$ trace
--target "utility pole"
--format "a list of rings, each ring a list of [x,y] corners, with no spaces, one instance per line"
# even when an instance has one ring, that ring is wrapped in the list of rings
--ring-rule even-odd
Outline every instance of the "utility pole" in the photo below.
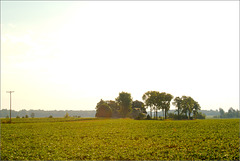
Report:
[[[11,122],[11,93],[15,92],[13,91],[6,91],[6,93],[10,93],[10,124]]]

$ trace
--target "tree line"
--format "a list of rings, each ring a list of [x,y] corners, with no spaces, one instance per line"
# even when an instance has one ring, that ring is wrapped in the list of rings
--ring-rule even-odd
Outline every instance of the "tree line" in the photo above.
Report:
[[[51,116],[55,118],[56,117],[65,117],[65,114],[68,113],[70,117],[74,117],[75,116],[80,117],[78,116],[86,118],[87,117],[95,117],[96,111],[94,110],[84,110],[86,111],[80,110],[54,110],[46,111],[38,109],[39,110],[29,110],[23,109],[19,111],[11,110],[11,115],[12,117],[21,118],[33,117],[38,118],[48,117]],[[0,117],[2,118],[6,118],[10,116],[10,110],[6,109],[1,109],[0,112]]]
[[[226,113],[222,108],[219,108],[220,115],[218,116],[214,116],[214,118],[240,118],[240,111],[238,109],[236,110],[231,107],[230,107]]]
[[[173,100],[172,104],[176,107],[177,117],[173,114],[170,114],[170,118],[177,119],[181,119],[206,118],[202,113],[199,113],[200,107],[199,103],[189,96],[175,97],[174,101],[173,98],[174,98],[171,94],[164,92],[152,91],[148,91],[143,94],[142,98],[143,102],[137,100],[133,101],[130,93],[124,92],[119,93],[119,96],[115,100],[105,101],[101,99],[96,106],[96,117],[104,117],[123,118],[127,117],[141,119],[145,117],[149,119],[158,119],[158,110],[162,110],[164,114],[164,119],[168,119],[168,112],[170,108],[171,101]],[[145,110],[149,108],[150,110],[150,115],[146,116],[147,112]]]

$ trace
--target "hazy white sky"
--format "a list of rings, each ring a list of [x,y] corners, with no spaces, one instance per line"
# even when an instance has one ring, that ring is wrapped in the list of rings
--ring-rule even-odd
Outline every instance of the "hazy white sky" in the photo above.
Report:
[[[9,108],[9,95],[5,91],[10,90],[16,91],[12,95],[12,109],[16,110],[27,109],[62,110],[93,110],[100,99],[113,100],[123,91],[131,93],[134,100],[141,100],[142,95],[149,90],[153,90],[170,93],[174,96],[190,96],[198,102],[204,110],[209,109],[217,109],[221,107],[226,111],[230,107],[239,108],[239,1],[169,1],[129,1],[92,1],[88,2],[82,1],[75,1],[71,2],[61,1],[50,2],[46,1],[40,2],[11,2],[1,1],[1,109]]]

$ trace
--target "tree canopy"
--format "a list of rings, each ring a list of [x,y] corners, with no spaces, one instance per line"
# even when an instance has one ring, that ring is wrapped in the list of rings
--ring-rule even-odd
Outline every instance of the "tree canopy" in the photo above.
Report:
[[[153,91],[148,91],[143,94],[142,98],[144,102],[139,101],[137,100],[133,101],[133,100],[130,93],[126,92],[120,92],[118,97],[117,97],[114,102],[113,100],[105,101],[101,99],[97,104],[96,109],[97,110],[96,117],[113,117],[117,118],[120,117],[124,118],[126,117],[137,118],[135,117],[142,118],[147,114],[146,108],[150,107],[150,116],[148,118],[152,119],[152,113],[154,110],[154,118],[158,120],[158,110],[162,110],[163,112],[164,117],[163,118],[167,119],[168,117],[168,112],[170,109],[170,105],[172,100],[173,100],[172,104],[177,107],[177,119],[190,119],[204,117],[202,114],[198,113],[198,112],[201,108],[198,102],[193,99],[192,97],[188,96],[184,96],[180,97],[178,96],[174,98],[171,94],[165,92]]]
[[[108,104],[104,101],[101,99],[99,103],[97,104],[96,109],[96,117],[112,117],[112,111]]]
[[[118,103],[120,107],[120,111],[119,111],[121,116],[124,118],[128,116],[127,115],[131,112],[132,102],[132,98],[130,93],[124,92],[119,93],[119,96],[115,99],[117,103]]]

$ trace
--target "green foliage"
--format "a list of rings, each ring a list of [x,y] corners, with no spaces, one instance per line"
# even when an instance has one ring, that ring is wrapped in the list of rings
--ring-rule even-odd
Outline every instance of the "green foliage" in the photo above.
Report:
[[[51,116],[50,114],[49,118],[53,118],[52,114]]]
[[[16,118],[20,118],[21,117],[17,115]]]
[[[28,115],[25,115],[25,118],[28,118]]]
[[[120,105],[120,111],[119,111],[121,116],[124,118],[127,117],[130,112],[131,112],[132,100],[131,94],[126,92],[122,92],[118,94],[120,95],[116,98],[116,102]]]
[[[107,118],[112,117],[112,111],[108,104],[104,101],[101,99],[99,103],[97,104],[96,109],[97,109],[96,113],[96,117],[109,117]]]
[[[108,101],[105,102],[109,105],[109,106],[112,111],[112,117],[115,118],[120,118],[120,114],[119,113],[120,107],[116,101],[110,100]]]
[[[31,119],[13,119],[14,124],[1,124],[1,160],[239,160],[239,119],[194,120],[190,121],[165,121],[118,119],[97,120],[93,119],[95,121],[72,118],[51,118],[53,119],[46,118],[42,119],[36,118]],[[20,121],[29,122],[24,123]]]
[[[149,120],[153,119],[151,118],[150,115],[147,115],[146,119]]]
[[[236,110],[231,107],[230,107],[228,111],[229,112],[225,112],[222,108],[219,108],[220,114],[220,118],[240,118],[240,111],[238,110]],[[215,118],[217,118],[216,116]]]
[[[164,92],[161,93],[157,91],[147,91],[142,97],[143,101],[144,99],[145,104],[147,107],[150,106],[150,113],[152,118],[152,110],[156,111],[155,112],[155,114],[154,118],[157,119],[157,111],[161,109],[164,110],[165,118],[167,117],[167,112],[169,111],[170,107],[170,103],[173,97],[172,95]]]
[[[145,106],[144,108],[144,103],[140,101],[136,100],[132,102],[132,109],[140,109],[140,112],[143,113],[147,113],[146,110]]]
[[[35,117],[35,113],[31,113],[31,118],[34,118]]]
[[[68,113],[66,113],[64,117],[65,118],[69,118],[70,117]]]
[[[138,120],[142,120],[146,118],[146,115],[143,113],[139,113],[137,117],[134,119]]]
[[[180,120],[184,120],[188,119],[188,116],[185,115],[181,113],[179,115],[174,113],[169,113],[168,116],[169,119]]]
[[[205,119],[206,117],[206,115],[200,112],[196,114],[195,118],[198,119]]]
[[[180,114],[182,110],[182,98],[178,97],[175,97],[174,102],[172,104],[177,107],[178,119],[180,119]]]

